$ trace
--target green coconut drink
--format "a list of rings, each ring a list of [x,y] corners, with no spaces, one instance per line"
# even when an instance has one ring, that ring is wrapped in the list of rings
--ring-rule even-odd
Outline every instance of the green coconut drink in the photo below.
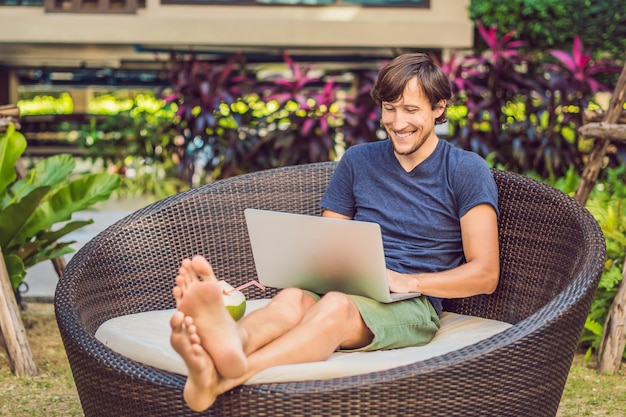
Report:
[[[241,291],[232,291],[236,288],[233,287],[224,280],[219,281],[223,291],[223,300],[226,307],[229,312],[234,320],[239,320],[244,316],[246,309],[246,299],[244,295]]]

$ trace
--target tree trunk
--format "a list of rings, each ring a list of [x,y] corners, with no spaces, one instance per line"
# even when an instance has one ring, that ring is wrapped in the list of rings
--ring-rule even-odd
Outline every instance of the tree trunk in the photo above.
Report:
[[[593,148],[577,189],[575,197],[581,204],[585,205],[601,170],[606,152],[611,140],[623,140],[625,129],[617,124],[624,115],[623,106],[626,101],[626,64],[624,67],[610,101],[608,109],[602,122],[582,126],[579,130],[581,135],[587,135],[596,138]],[[619,370],[625,346],[624,329],[626,322],[626,313],[625,309],[626,299],[626,269],[623,269],[622,279],[606,320],[598,353],[598,366],[599,372],[607,374],[615,374]],[[626,258],[623,264],[626,268]]]
[[[58,277],[60,278],[66,266],[66,262],[64,257],[60,255],[60,257],[53,259],[52,260],[53,265],[56,273],[57,273]]]
[[[611,140],[605,139],[596,139],[591,153],[580,180],[575,197],[577,201],[584,205],[588,199],[602,167],[605,154]],[[622,113],[623,104],[626,100],[626,64],[622,71],[610,102],[608,111],[606,112],[604,122],[610,124],[617,123]]]
[[[604,157],[611,141],[604,139],[596,139],[588,160],[585,167],[575,194],[575,199],[583,205],[585,205],[593,188],[604,163]]]
[[[600,373],[614,375],[620,368],[622,358],[626,344],[626,335],[624,329],[626,325],[626,277],[626,258],[624,261],[622,280],[620,284],[604,326],[604,334],[598,352],[598,368]]]
[[[2,346],[6,351],[11,370],[19,377],[28,376],[36,376],[38,373],[36,365],[29,345],[24,327],[4,260],[1,249],[0,250],[0,327],[3,341]]]
[[[38,372],[26,334],[19,308],[6,266],[2,252],[0,247],[0,346],[6,353],[11,371],[19,377],[30,376],[36,376]],[[18,127],[19,108],[14,105],[0,106],[0,119],[13,123]],[[26,173],[20,159],[14,167],[19,178],[23,178]],[[4,123],[0,123],[0,128],[4,127]]]

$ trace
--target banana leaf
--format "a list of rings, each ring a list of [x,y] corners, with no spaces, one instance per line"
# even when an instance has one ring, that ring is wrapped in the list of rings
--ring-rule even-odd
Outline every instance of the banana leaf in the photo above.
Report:
[[[7,254],[9,255],[4,255],[4,259],[13,289],[17,289],[26,276],[26,269],[21,259],[17,255],[13,254]]]
[[[39,250],[33,253],[32,256],[23,259],[24,267],[27,269],[41,262],[57,258],[66,254],[72,253],[75,251],[69,246],[76,242],[74,240],[69,242],[62,242],[58,243],[50,244],[44,247],[40,247]]]
[[[18,200],[29,193],[34,189],[38,187],[47,185],[53,188],[65,183],[74,169],[76,164],[72,156],[67,154],[59,154],[44,159],[40,161],[27,173],[26,177],[14,183],[11,187],[11,191],[14,201]]]
[[[60,243],[54,243],[60,238],[80,228],[93,223],[93,220],[86,220],[84,221],[80,221],[70,222],[63,226],[61,229],[53,231],[39,233],[36,237],[36,239],[25,242],[20,246],[18,254],[25,264],[27,268],[35,264],[29,261],[29,258],[32,259],[32,254],[50,245],[60,245]],[[71,249],[66,253],[71,253]]]
[[[34,190],[17,203],[12,204],[0,211],[0,246],[4,252],[8,253],[13,246],[19,245],[25,242],[26,238],[20,241],[19,237],[27,220],[35,213],[38,208],[40,203],[51,189],[48,185]]]
[[[36,164],[25,177],[16,181],[15,165],[26,148],[26,141],[23,135],[15,130],[10,124],[5,134],[0,135],[0,244],[13,288],[17,288],[25,277],[27,268],[45,260],[54,259],[73,251],[70,245],[75,242],[57,242],[58,239],[94,221],[70,221],[72,214],[86,209],[98,202],[108,199],[113,191],[119,187],[121,180],[119,176],[106,173],[83,175],[73,181],[67,182],[77,164],[70,155],[57,155],[46,158]],[[62,222],[68,222],[57,230],[52,230],[55,225]]]
[[[86,209],[96,203],[108,199],[113,191],[120,186],[120,176],[113,176],[107,173],[98,173],[83,176],[53,191],[51,195],[41,202],[33,214],[29,217],[24,226],[17,235],[13,237],[10,245],[22,243],[41,232],[48,230],[56,223],[70,220],[72,214]]]
[[[48,241],[52,242],[57,240],[62,237],[70,233],[83,227],[94,223],[93,219],[84,220],[69,222],[59,229],[58,230],[41,233],[37,236],[38,240]]]
[[[9,124],[7,131],[3,134],[0,134],[0,194],[4,194],[6,189],[16,178],[15,165],[17,161],[23,153],[27,144],[26,140],[22,134],[16,131],[13,125]]]

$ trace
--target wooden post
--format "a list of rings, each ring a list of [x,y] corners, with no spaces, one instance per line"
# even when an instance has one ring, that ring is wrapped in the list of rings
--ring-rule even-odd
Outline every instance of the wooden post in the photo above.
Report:
[[[608,314],[605,324],[598,354],[598,364],[599,372],[606,374],[615,374],[619,371],[622,357],[626,345],[626,341],[624,337],[624,327],[626,323],[626,269],[623,269],[622,280],[618,286],[618,290]],[[623,106],[626,101],[626,64],[619,79],[608,110],[605,120],[608,123],[617,123],[622,113]],[[623,263],[626,267],[626,256]]]
[[[607,149],[612,140],[623,141],[626,134],[626,127],[617,123],[623,122],[624,113],[623,106],[626,101],[626,66],[625,64],[602,122],[584,125],[578,130],[581,135],[595,138],[595,142],[574,197],[582,204],[585,205],[601,170]],[[624,329],[626,325],[626,256],[625,258],[622,279],[604,325],[603,333],[598,351],[598,369],[601,374],[614,374],[618,372],[626,344]]]
[[[622,280],[618,288],[618,291],[614,299],[608,316],[605,322],[603,336],[598,351],[598,368],[600,373],[614,375],[620,369],[623,353],[626,346],[626,334],[624,329],[626,325],[626,262],[623,268]]]
[[[11,371],[19,377],[30,376],[34,376],[38,374],[37,368],[29,345],[17,302],[4,259],[1,247],[0,249],[0,346],[6,353],[9,363]],[[5,118],[19,126],[16,122],[19,115],[19,109],[14,105],[5,105],[0,107],[0,118]],[[25,173],[24,167],[19,159],[15,167],[18,177],[23,177]]]
[[[0,328],[3,341],[2,346],[6,351],[11,370],[19,377],[30,376],[36,376],[38,372],[27,338],[25,330],[14,294],[10,279],[4,260],[1,249],[0,250]]]
[[[61,278],[66,266],[66,262],[64,256],[59,257],[51,260],[58,277]]]
[[[575,199],[585,205],[596,181],[603,164],[603,160],[610,142],[610,140],[603,136],[602,138],[596,138],[594,145],[582,175],[581,180],[576,191]],[[610,101],[609,108],[605,115],[603,123],[613,124],[617,123],[622,113],[623,104],[626,100],[626,64],[622,71],[615,89]]]

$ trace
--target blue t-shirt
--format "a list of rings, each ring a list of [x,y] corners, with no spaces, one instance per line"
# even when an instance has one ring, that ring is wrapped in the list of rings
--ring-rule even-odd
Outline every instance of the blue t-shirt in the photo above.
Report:
[[[346,152],[339,163],[326,191],[320,203],[321,207],[358,220],[379,223],[382,231],[387,268],[402,273],[436,272],[453,268],[464,262],[460,223],[460,218],[475,206],[484,203],[492,205],[498,214],[497,191],[494,179],[486,162],[477,154],[458,148],[446,141],[440,140],[432,154],[410,172],[406,172],[394,155],[392,143],[388,140],[351,146]],[[437,312],[441,312],[441,300],[429,296]]]

